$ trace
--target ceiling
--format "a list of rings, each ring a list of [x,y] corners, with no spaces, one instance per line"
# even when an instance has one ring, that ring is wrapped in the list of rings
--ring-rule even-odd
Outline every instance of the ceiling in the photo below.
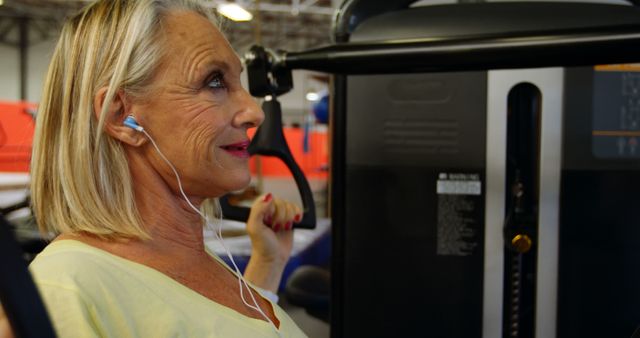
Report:
[[[332,17],[335,9],[342,0],[241,0],[237,1],[251,12],[255,18],[248,22],[234,22],[223,17],[221,21],[222,28],[231,43],[238,52],[242,53],[255,43],[259,43],[269,48],[291,50],[300,50],[329,43]],[[56,37],[64,19],[90,2],[86,0],[0,0],[5,3],[0,7],[0,44],[20,47]],[[202,0],[204,5],[215,10],[216,6],[225,0]]]

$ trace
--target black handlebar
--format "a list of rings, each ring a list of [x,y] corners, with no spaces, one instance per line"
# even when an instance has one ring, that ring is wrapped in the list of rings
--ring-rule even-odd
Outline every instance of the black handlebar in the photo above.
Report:
[[[315,205],[310,187],[302,171],[295,161],[290,151],[282,130],[282,115],[280,103],[273,96],[273,100],[264,101],[262,108],[265,114],[265,119],[262,125],[258,129],[248,149],[250,154],[276,157],[283,161],[293,175],[296,184],[303,202],[304,213],[301,222],[294,224],[294,228],[313,229],[316,225]],[[220,201],[224,218],[239,221],[246,222],[249,216],[250,208],[233,206],[228,201],[227,197],[223,196]]]
[[[281,54],[279,67],[285,67],[291,69],[305,69],[340,74],[377,74],[455,71],[543,67],[571,66],[633,62],[637,61],[640,41],[640,24],[611,27],[601,27],[596,30],[570,30],[529,34],[508,34],[471,37],[457,37],[435,40],[426,38],[406,40],[342,43],[296,53],[296,52]]]

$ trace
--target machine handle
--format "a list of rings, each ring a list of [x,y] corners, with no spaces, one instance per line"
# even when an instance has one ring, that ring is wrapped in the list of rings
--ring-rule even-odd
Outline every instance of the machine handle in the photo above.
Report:
[[[303,172],[297,164],[290,151],[282,130],[282,115],[280,103],[274,97],[270,101],[265,100],[262,106],[265,115],[265,119],[263,123],[258,129],[248,149],[250,154],[255,155],[253,154],[276,157],[283,161],[293,176],[302,200],[304,211],[302,221],[294,225],[295,228],[313,229],[316,225],[315,205],[309,184]],[[244,207],[232,206],[228,201],[227,197],[223,196],[220,201],[224,217],[228,219],[245,222],[249,219],[250,208]]]

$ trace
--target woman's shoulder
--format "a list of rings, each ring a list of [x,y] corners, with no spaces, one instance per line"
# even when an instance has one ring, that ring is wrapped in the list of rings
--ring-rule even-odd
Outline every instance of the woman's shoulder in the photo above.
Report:
[[[32,275],[51,317],[59,336],[116,337],[140,337],[144,336],[165,337],[161,332],[164,328],[169,332],[180,331],[184,318],[171,307],[166,306],[166,295],[159,294],[143,271],[134,264],[112,254],[83,242],[67,239],[54,241],[41,252],[30,265]],[[149,308],[154,309],[154,317],[146,316]],[[166,324],[158,326],[157,318]],[[175,317],[172,323],[168,321]],[[130,320],[135,317],[135,321]]]
[[[66,306],[66,302],[75,299],[89,308],[100,308],[104,311],[116,313],[123,312],[119,309],[111,308],[112,303],[131,308],[151,304],[164,304],[163,298],[160,293],[165,290],[157,287],[158,279],[143,267],[137,264],[81,241],[65,239],[55,241],[50,244],[34,259],[29,268],[35,283],[41,294],[47,302],[56,306]]]
[[[41,265],[45,262],[49,264],[57,263],[58,264],[68,261],[72,261],[75,263],[81,263],[93,260],[97,257],[101,256],[101,250],[90,245],[77,240],[69,239],[65,239],[63,240],[56,240],[47,245],[42,252],[41,251],[30,264],[30,268]]]
[[[101,250],[76,240],[58,240],[49,244],[31,263],[29,268],[36,283],[42,283],[57,284],[70,287],[74,284],[91,282],[93,280],[98,280],[113,270],[118,268],[117,260]]]

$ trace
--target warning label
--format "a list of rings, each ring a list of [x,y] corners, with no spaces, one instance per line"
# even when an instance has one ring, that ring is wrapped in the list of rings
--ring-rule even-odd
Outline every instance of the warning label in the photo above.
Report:
[[[482,210],[483,204],[481,187],[482,183],[479,174],[454,173],[439,173],[437,183],[438,205],[437,230],[437,255],[466,256],[473,254],[475,249],[479,244],[482,237]]]
[[[478,174],[451,174],[441,173],[437,182],[437,194],[451,194],[474,195],[481,195],[481,182]]]

